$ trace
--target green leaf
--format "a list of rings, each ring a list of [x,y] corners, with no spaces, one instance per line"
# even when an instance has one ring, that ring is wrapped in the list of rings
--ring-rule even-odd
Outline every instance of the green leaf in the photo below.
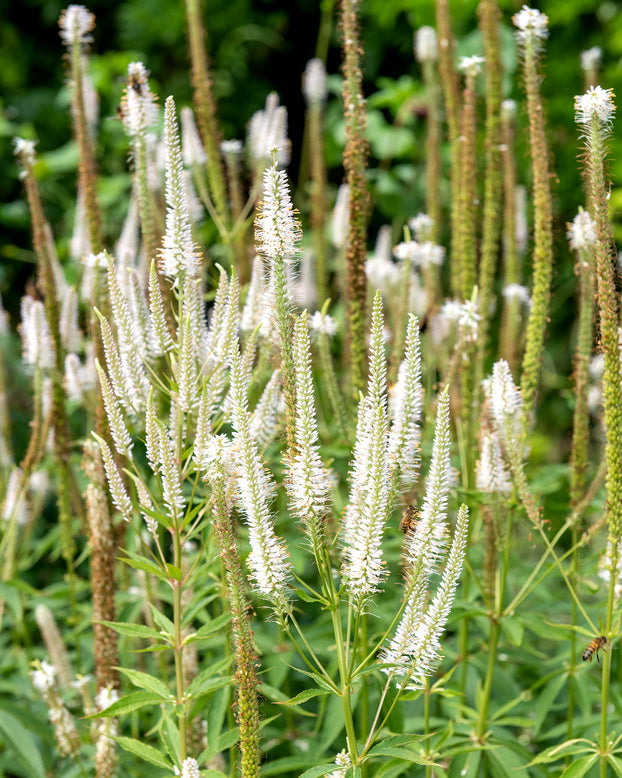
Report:
[[[128,558],[123,558],[123,561],[133,568],[147,572],[163,581],[167,581],[167,578],[159,567],[145,560],[135,560]]]
[[[396,758],[408,762],[425,765],[430,764],[430,760],[418,755],[404,748],[400,748],[385,746],[381,743],[374,747],[369,753],[370,756],[382,756]]]
[[[336,766],[334,762],[330,764],[319,765],[312,768],[306,771],[300,775],[300,778],[317,778],[326,775],[331,772],[335,771]]]
[[[614,771],[617,776],[622,776],[622,761],[616,757],[612,754],[608,754],[607,759],[608,763],[612,766]]]
[[[145,625],[136,624],[132,624],[125,622],[119,622],[103,621],[98,623],[106,625],[122,636],[135,637],[160,641],[162,637],[158,631]]]
[[[15,755],[26,767],[33,778],[45,778],[45,769],[41,758],[39,745],[30,731],[26,729],[18,719],[4,711],[0,711],[0,729],[8,746],[12,749]]]
[[[139,740],[133,738],[121,736],[118,736],[113,738],[123,749],[137,756],[141,759],[171,771],[174,767],[166,760],[159,750]]]
[[[275,775],[298,775],[300,769],[308,768],[316,761],[308,756],[306,757],[285,757],[274,760],[262,766],[261,772],[262,776]],[[335,770],[335,764],[332,764],[332,770]]]
[[[169,563],[166,563],[166,567],[169,575],[172,579],[178,582],[181,581],[182,573],[180,568],[173,565]]]
[[[125,696],[105,709],[85,717],[85,718],[90,719],[106,717],[114,717],[129,713],[149,705],[154,706],[162,704],[163,700],[162,695],[146,692],[135,692]]]
[[[297,705],[315,697],[330,694],[329,690],[321,689],[309,689],[300,693],[291,699],[283,701],[277,701],[277,704],[288,705]]]
[[[536,756],[530,763],[530,765],[548,763],[556,761],[570,755],[575,755],[583,753],[591,753],[594,749],[594,745],[588,740],[580,738],[570,740],[547,749]]]
[[[574,761],[561,774],[561,778],[579,778],[587,773],[590,768],[597,762],[599,758],[598,754],[593,754]]]
[[[520,646],[522,642],[524,631],[524,627],[521,621],[515,617],[503,617],[500,622],[502,629],[509,641],[515,646]]]
[[[135,670],[118,667],[117,669],[127,677],[128,677],[134,686],[153,692],[159,695],[167,701],[171,701],[172,695],[169,689],[158,679],[144,672]]]
[[[201,773],[201,778],[229,778],[226,774],[214,769],[207,770],[201,770],[200,775]]]
[[[239,728],[236,727],[228,731],[221,735],[218,739],[218,746],[217,751],[226,751],[238,742],[239,738]]]
[[[200,673],[193,680],[188,686],[186,691],[189,697],[195,698],[212,688],[210,685],[204,687],[204,684],[217,675],[223,670],[227,669],[230,664],[231,659],[228,657],[225,658],[208,666]],[[227,682],[231,677],[227,676]]]
[[[169,619],[155,607],[152,603],[148,603],[154,621],[161,629],[165,634],[171,636],[171,642],[173,642],[173,636],[175,633],[175,627],[172,621]]]
[[[220,616],[214,619],[201,627],[196,633],[189,635],[184,644],[206,639],[219,632],[230,622],[230,615],[227,613]]]
[[[566,676],[561,674],[550,680],[538,694],[535,706],[535,718],[532,725],[533,726],[534,734],[538,733],[548,714],[559,692],[566,682]]]

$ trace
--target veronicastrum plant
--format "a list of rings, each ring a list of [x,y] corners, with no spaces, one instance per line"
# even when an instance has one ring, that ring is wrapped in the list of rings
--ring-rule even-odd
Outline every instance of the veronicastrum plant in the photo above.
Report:
[[[248,141],[220,141],[199,5],[187,0],[194,108],[182,107],[180,134],[174,98],[165,100],[163,119],[144,64],[131,62],[119,113],[128,141],[132,177],[127,219],[115,249],[103,250],[87,54],[95,19],[84,7],[70,6],[60,20],[71,80],[72,116],[80,158],[75,232],[70,243],[72,288],[65,279],[37,186],[38,161],[31,140],[15,143],[32,217],[41,299],[26,295],[21,305],[23,358],[32,378],[33,416],[29,445],[19,465],[13,461],[6,413],[2,415],[3,555],[0,618],[18,624],[21,605],[14,592],[32,561],[59,547],[67,586],[33,594],[32,618],[45,646],[34,646],[31,682],[51,722],[44,759],[60,774],[110,776],[128,774],[203,776],[278,774],[314,776],[469,775],[557,774],[564,758],[570,774],[620,772],[615,695],[620,582],[620,383],[617,303],[605,163],[614,108],[612,91],[596,86],[599,64],[592,51],[583,68],[591,90],[576,99],[577,120],[585,141],[586,203],[568,231],[580,288],[568,502],[553,515],[537,415],[551,367],[543,368],[554,266],[552,158],[540,90],[549,20],[526,6],[514,16],[529,121],[534,247],[529,252],[526,193],[514,149],[521,116],[512,100],[504,102],[499,10],[493,0],[479,4],[483,52],[457,60],[448,2],[437,2],[438,39],[431,27],[418,31],[415,50],[425,81],[427,210],[403,225],[383,226],[373,255],[368,257],[368,158],[358,2],[342,2],[347,185],[340,189],[328,241],[330,191],[322,151],[328,85],[322,58],[311,61],[304,82],[311,160],[310,225],[304,240],[285,169],[291,157],[286,111],[273,92],[250,122]],[[44,773],[35,738],[12,710],[0,712],[0,727],[33,776]],[[55,479],[58,526],[36,545],[48,469]],[[444,202],[441,90],[451,147],[451,202]],[[199,250],[197,221],[205,215],[218,241]],[[438,657],[459,581],[461,593],[442,643],[453,664],[445,674]],[[607,588],[603,602],[589,563],[598,557]],[[485,166],[479,159],[483,88],[486,93]],[[604,482],[608,503],[601,519],[589,518]],[[597,318],[604,366],[599,379],[593,321]],[[601,428],[593,394],[602,392],[605,424]],[[81,424],[80,463],[72,435]],[[451,214],[451,235],[442,234],[444,213]],[[449,462],[454,425],[458,456]],[[7,403],[1,371],[0,411]]]

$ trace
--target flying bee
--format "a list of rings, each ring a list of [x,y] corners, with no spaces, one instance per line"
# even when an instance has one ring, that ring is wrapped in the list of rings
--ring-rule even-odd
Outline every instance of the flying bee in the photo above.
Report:
[[[408,505],[404,511],[399,526],[400,531],[405,535],[414,532],[418,519],[418,512],[414,505]]]
[[[585,649],[582,656],[583,661],[592,661],[594,653],[600,665],[599,653],[600,649],[604,650],[608,643],[606,636],[602,635],[595,638]]]

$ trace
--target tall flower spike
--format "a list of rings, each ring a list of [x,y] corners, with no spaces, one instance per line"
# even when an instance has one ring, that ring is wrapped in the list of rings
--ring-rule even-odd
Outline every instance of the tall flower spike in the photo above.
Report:
[[[187,195],[180,144],[178,127],[175,112],[175,104],[172,97],[168,97],[165,104],[164,134],[165,148],[165,165],[166,187],[165,194],[167,207],[166,226],[162,249],[160,253],[162,273],[176,281],[182,273],[195,278],[200,274],[201,256],[193,241]]]
[[[276,168],[276,157],[272,166],[264,171],[264,181],[263,200],[260,205],[260,210],[256,222],[255,239],[258,252],[262,254],[269,259],[290,259],[300,254],[300,243],[302,236],[300,224],[295,215],[291,200],[288,181],[286,172]]]
[[[431,673],[441,654],[440,638],[447,622],[464,562],[468,530],[468,510],[463,504],[459,511],[453,541],[438,589],[430,605],[418,620],[408,624],[408,629],[404,629],[404,622],[408,615],[408,607],[396,631],[396,637],[382,659],[394,665],[393,670],[399,678],[405,675],[410,676],[406,688],[416,690],[424,688],[427,678]],[[402,637],[402,641],[397,641],[398,636]]]
[[[407,566],[417,574],[418,569],[426,570],[429,575],[433,571],[444,552],[447,532],[447,505],[449,488],[451,439],[450,434],[449,394],[446,388],[441,395],[438,402],[435,433],[430,468],[426,484],[426,491],[416,532],[407,534],[405,542],[404,555]]]
[[[234,436],[234,443],[237,447],[238,470],[236,477],[242,508],[248,524],[251,550],[248,560],[251,576],[260,594],[271,601],[279,618],[284,618],[287,607],[287,581],[289,574],[289,565],[287,561],[287,549],[275,533],[273,519],[269,507],[274,487],[262,462],[251,433],[248,409],[247,388],[241,377],[241,359],[239,353],[234,353],[231,380],[231,395]]]
[[[420,461],[419,454],[420,424],[423,407],[423,389],[421,383],[421,348],[418,321],[414,315],[409,313],[405,349],[405,357],[399,368],[397,381],[393,394],[392,408],[393,422],[390,430],[388,447],[393,473],[399,476],[402,487],[412,487],[416,479]]]
[[[305,525],[314,549],[319,552],[320,543],[324,533],[324,521],[328,508],[328,501],[331,485],[326,468],[319,454],[317,424],[314,402],[313,382],[311,368],[311,352],[307,316],[305,312],[297,321],[295,327],[294,361],[296,373],[296,452],[290,467],[288,489],[293,512]]]
[[[362,608],[366,599],[377,592],[384,575],[381,544],[389,508],[390,471],[387,442],[388,425],[386,387],[386,361],[383,338],[383,320],[380,296],[378,292],[373,303],[368,393],[360,402],[349,504],[347,508],[344,530],[344,575],[347,587],[357,606]]]

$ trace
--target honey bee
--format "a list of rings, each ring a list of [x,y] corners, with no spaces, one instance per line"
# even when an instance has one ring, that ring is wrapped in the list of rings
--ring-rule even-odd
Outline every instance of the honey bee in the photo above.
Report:
[[[602,635],[595,638],[585,649],[582,656],[583,661],[592,661],[594,653],[600,665],[599,652],[602,648],[604,650],[608,643],[606,636]]]
[[[135,74],[130,74],[128,80],[128,87],[132,89],[139,94],[141,93],[142,86],[138,78]]]
[[[414,532],[418,519],[418,512],[414,505],[408,505],[405,510],[400,521],[399,528],[404,535]]]

